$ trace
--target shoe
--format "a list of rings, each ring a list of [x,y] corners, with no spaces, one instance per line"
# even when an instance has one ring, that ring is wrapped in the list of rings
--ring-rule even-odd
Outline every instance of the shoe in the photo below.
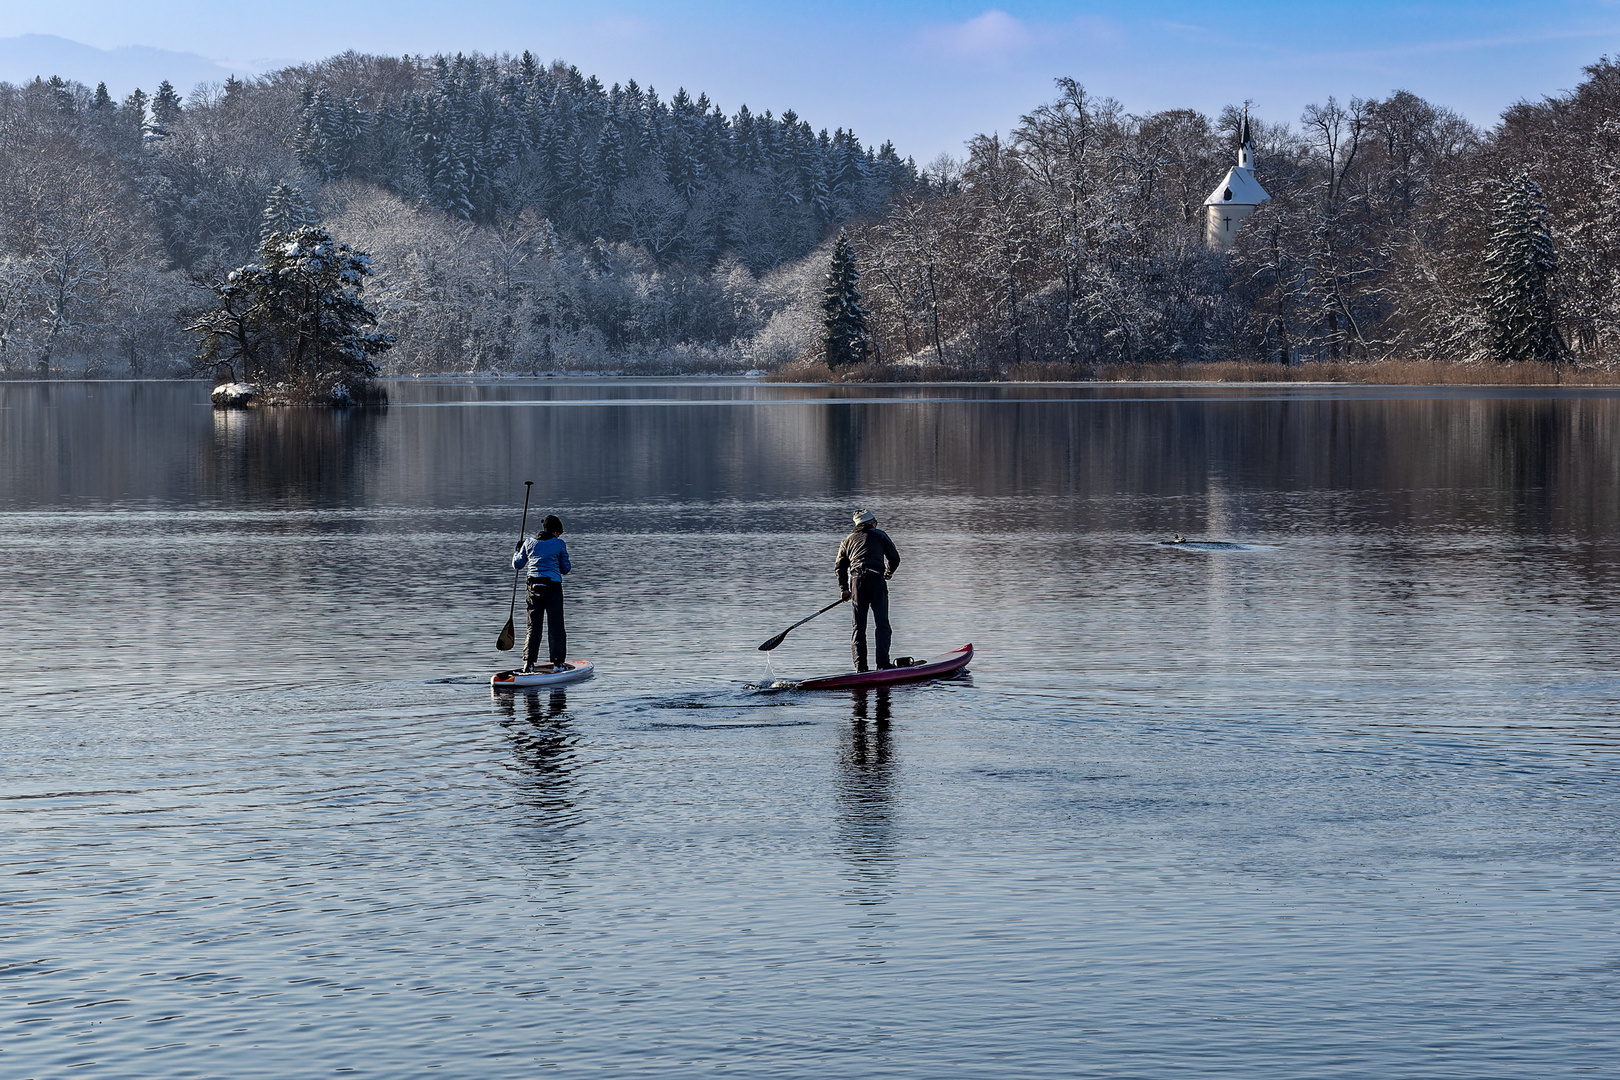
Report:
[[[565,662],[553,662],[552,667],[552,673],[561,673],[571,670],[571,667]]]

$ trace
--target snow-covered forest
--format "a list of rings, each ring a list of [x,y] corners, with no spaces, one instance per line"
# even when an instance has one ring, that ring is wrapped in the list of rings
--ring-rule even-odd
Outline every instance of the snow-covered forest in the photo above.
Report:
[[[1203,246],[1203,201],[1236,157],[1242,110],[1231,106],[1215,119],[1187,109],[1138,116],[1068,80],[1006,136],[975,137],[964,162],[899,197],[888,214],[853,231],[863,268],[863,300],[878,356],[1006,371],[1057,360],[1076,365],[1178,361],[1543,360],[1613,361],[1620,346],[1620,66],[1605,58],[1573,92],[1510,107],[1492,130],[1481,130],[1451,110],[1407,93],[1309,106],[1296,123],[1256,122],[1256,175],[1272,196],[1245,224],[1230,255],[1214,255]]]
[[[1570,93],[1511,107],[1491,130],[1407,93],[1315,105],[1291,122],[1255,118],[1256,174],[1273,197],[1246,223],[1231,254],[1214,254],[1202,243],[1203,199],[1235,158],[1240,109],[1135,114],[1067,79],[1009,133],[974,137],[961,160],[943,158],[920,170],[887,143],[870,147],[849,131],[819,131],[793,113],[724,113],[705,97],[600,83],[570,67],[513,57],[391,58],[348,54],[254,79],[199,87],[183,99],[169,84],[114,102],[104,90],[51,79],[0,88],[0,374],[162,374],[186,369],[198,341],[183,331],[230,269],[255,261],[263,236],[314,224],[371,259],[364,300],[397,343],[380,362],[390,372],[721,371],[820,357],[821,286],[841,230],[858,267],[867,338],[849,349],[871,361],[983,372],[1140,361],[1615,358],[1620,315],[1620,65],[1601,60]]]
[[[734,369],[788,359],[814,336],[814,317],[801,299],[814,292],[819,272],[807,257],[843,223],[880,213],[896,192],[916,184],[916,170],[890,146],[866,147],[850,131],[818,132],[792,112],[726,115],[705,97],[679,92],[667,100],[635,83],[607,88],[573,68],[504,57],[389,58],[348,54],[257,79],[200,87],[184,100],[167,84],[116,103],[105,91],[53,79],[0,88],[0,372],[42,374],[63,371],[151,374],[181,367],[197,348],[180,327],[212,298],[202,286],[254,258],[263,234],[317,222],[339,240],[370,254],[373,272],[365,297],[398,344],[387,356],[392,371],[539,371],[567,369]]]

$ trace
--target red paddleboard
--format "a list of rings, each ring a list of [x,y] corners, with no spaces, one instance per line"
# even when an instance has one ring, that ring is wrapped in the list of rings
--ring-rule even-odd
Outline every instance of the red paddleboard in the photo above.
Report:
[[[973,657],[973,645],[966,644],[949,652],[908,666],[863,672],[854,672],[806,680],[798,684],[798,689],[812,690],[856,688],[889,685],[949,677],[961,673]]]

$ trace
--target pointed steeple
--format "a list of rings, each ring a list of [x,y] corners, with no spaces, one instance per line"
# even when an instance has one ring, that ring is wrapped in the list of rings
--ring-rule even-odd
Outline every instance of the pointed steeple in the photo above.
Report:
[[[1230,170],[1205,202],[1206,212],[1205,236],[1207,245],[1216,251],[1226,251],[1235,240],[1237,230],[1245,219],[1270,197],[1254,176],[1254,143],[1246,105],[1240,130],[1240,145],[1237,165]]]

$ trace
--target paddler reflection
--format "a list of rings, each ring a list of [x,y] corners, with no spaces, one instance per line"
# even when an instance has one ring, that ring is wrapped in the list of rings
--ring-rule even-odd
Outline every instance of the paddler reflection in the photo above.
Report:
[[[835,827],[840,849],[852,867],[857,884],[856,897],[863,904],[881,903],[889,899],[896,872],[895,803],[897,767],[890,730],[891,692],[888,688],[852,691],[852,714],[841,741],[838,762]]]
[[[491,691],[497,711],[510,743],[514,764],[510,770],[513,786],[530,806],[540,811],[540,823],[549,826],[572,826],[579,821],[571,791],[579,763],[576,754],[577,737],[572,727],[565,690],[554,689],[549,691]]]

